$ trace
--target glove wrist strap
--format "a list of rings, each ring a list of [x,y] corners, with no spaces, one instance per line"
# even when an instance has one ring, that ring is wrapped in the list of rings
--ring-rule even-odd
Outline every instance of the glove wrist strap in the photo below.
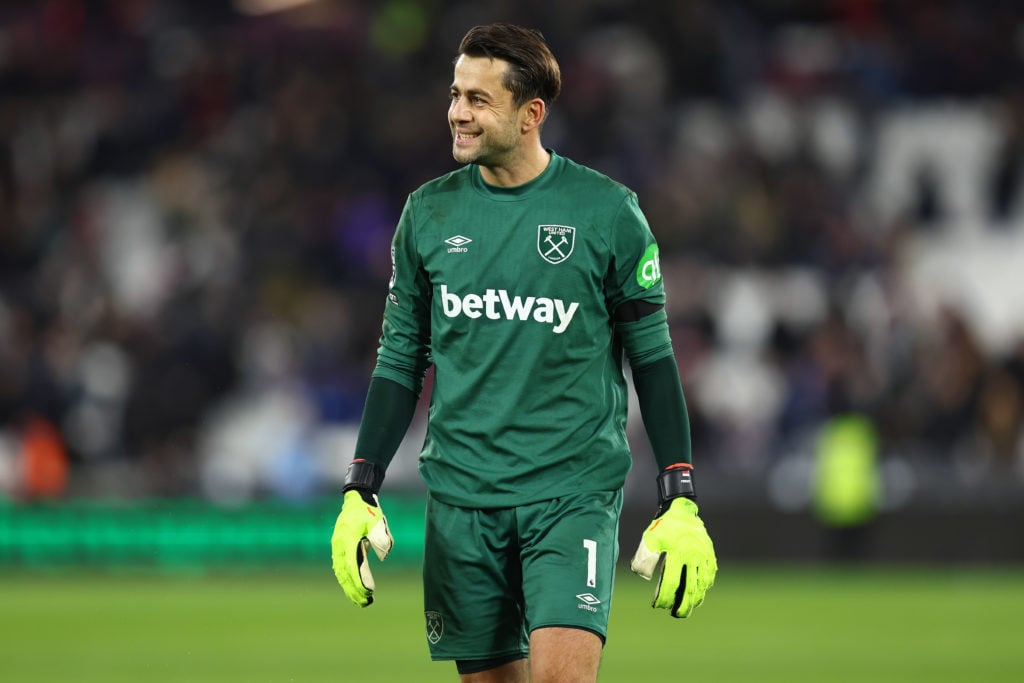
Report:
[[[360,458],[352,460],[347,470],[343,488],[343,492],[352,489],[367,490],[375,494],[379,492],[384,478],[384,471],[379,465]]]
[[[692,475],[693,466],[688,463],[678,463],[669,466],[658,475],[657,480],[659,503],[663,506],[673,499],[679,497],[685,497],[695,501],[696,496],[693,484]]]

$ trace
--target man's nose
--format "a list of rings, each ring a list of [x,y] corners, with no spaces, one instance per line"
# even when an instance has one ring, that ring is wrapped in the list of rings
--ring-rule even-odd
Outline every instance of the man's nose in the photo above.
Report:
[[[458,121],[460,122],[469,120],[469,108],[464,103],[464,98],[453,98],[450,106],[449,117],[452,121]]]

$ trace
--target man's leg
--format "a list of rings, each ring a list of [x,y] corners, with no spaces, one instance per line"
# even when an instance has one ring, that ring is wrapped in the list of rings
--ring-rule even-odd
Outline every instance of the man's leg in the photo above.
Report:
[[[603,644],[601,640],[595,633],[583,629],[559,627],[537,628],[532,632],[530,642],[531,655],[530,660],[531,683],[594,683],[597,679]]]
[[[525,662],[528,653],[529,639],[523,616],[520,560],[514,538],[516,532],[513,509],[479,510],[448,506],[428,496],[426,516],[423,572],[425,633],[433,660],[455,660],[460,674],[465,676],[495,672],[501,675],[523,668],[524,678],[462,678],[473,681],[528,681],[528,667]],[[516,660],[525,660],[514,666]]]
[[[622,498],[621,491],[575,494],[518,508],[520,537],[522,546],[523,588],[526,603],[527,625],[530,632],[530,666],[533,683],[543,683],[557,681],[593,683],[597,677],[611,605],[618,548],[617,530]]]

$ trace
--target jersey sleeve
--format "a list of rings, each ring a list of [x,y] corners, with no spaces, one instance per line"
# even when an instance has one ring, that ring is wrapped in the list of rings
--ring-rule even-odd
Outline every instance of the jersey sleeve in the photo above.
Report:
[[[629,360],[642,419],[659,469],[681,462],[691,463],[690,428],[688,414],[677,365],[673,352],[666,313],[663,308],[637,321],[616,324],[615,328]]]
[[[621,204],[612,222],[610,239],[611,249],[611,259],[605,285],[605,293],[608,310],[613,312],[623,303],[629,301],[643,301],[662,306],[666,299],[661,275],[658,246],[646,219],[639,206],[635,193],[629,191]]]
[[[411,194],[404,207],[392,243],[391,251],[392,269],[384,315],[377,361],[373,376],[391,380],[411,390],[418,396],[422,389],[423,379],[430,362],[430,311],[432,291],[416,245],[416,196]]]
[[[625,302],[643,302],[660,307],[655,311],[632,322],[617,322],[615,328],[631,365],[641,415],[659,470],[678,462],[691,462],[690,428],[686,404],[672,347],[664,304],[665,294],[660,265],[658,245],[638,204],[635,193],[630,192],[624,200],[612,227],[612,260],[606,287],[608,310],[613,313]]]

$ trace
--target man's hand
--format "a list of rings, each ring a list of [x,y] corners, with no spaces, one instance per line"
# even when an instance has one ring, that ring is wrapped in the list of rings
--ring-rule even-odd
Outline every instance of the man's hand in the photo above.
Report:
[[[673,617],[687,618],[703,600],[708,589],[713,585],[717,571],[717,562],[712,542],[698,514],[697,504],[685,496],[668,500],[668,507],[656,517],[643,534],[639,547],[632,560],[631,569],[643,578],[650,580],[660,568],[652,607],[668,609]]]
[[[331,541],[333,568],[338,581],[348,597],[356,604],[365,607],[372,603],[375,585],[368,563],[368,551],[371,546],[379,559],[383,561],[391,550],[394,542],[377,496],[368,491],[364,492],[355,489],[351,489],[344,494],[342,508],[335,525]]]

